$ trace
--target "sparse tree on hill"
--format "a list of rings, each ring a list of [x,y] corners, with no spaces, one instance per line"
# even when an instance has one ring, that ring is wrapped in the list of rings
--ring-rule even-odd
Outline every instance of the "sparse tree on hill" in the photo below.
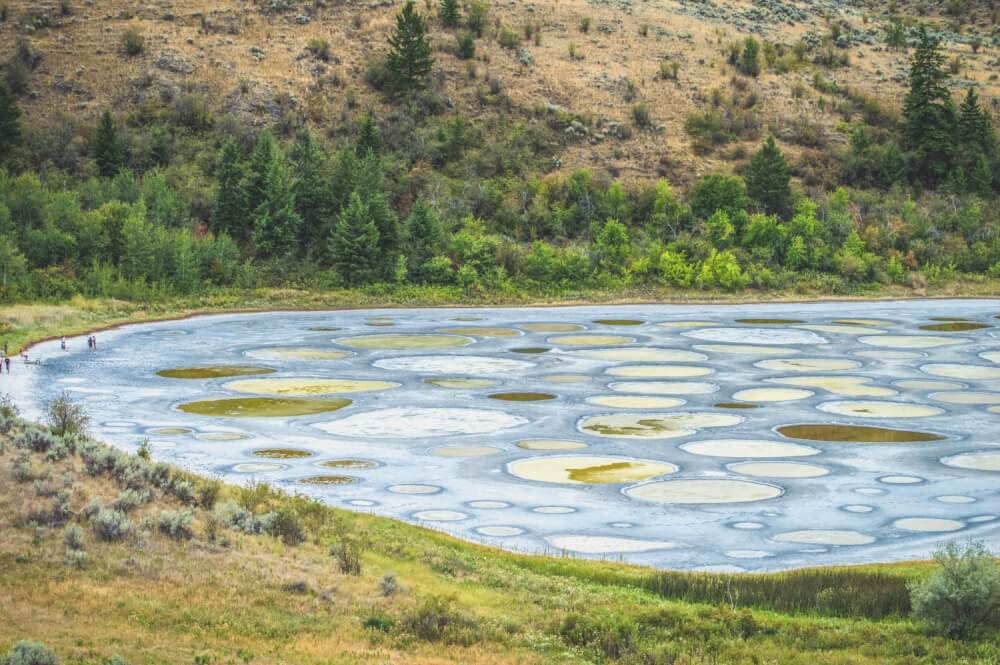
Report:
[[[943,181],[951,171],[953,161],[955,110],[946,84],[948,76],[944,68],[944,58],[939,47],[939,40],[930,34],[925,27],[920,27],[919,42],[912,58],[909,76],[910,88],[904,102],[903,150],[909,155],[910,170],[912,177],[926,185],[933,186]]]
[[[258,137],[249,161],[245,187],[246,191],[248,209],[253,212],[259,207],[264,200],[267,186],[267,179],[273,164],[277,158],[277,154],[273,135],[269,129],[265,129]]]
[[[455,28],[459,23],[461,18],[458,0],[441,0],[439,6],[439,17],[443,25],[449,28]]]
[[[390,50],[386,64],[390,77],[393,91],[399,95],[421,89],[426,86],[426,80],[432,68],[433,60],[427,34],[426,24],[423,18],[416,10],[412,0],[408,0],[398,15],[395,29],[389,39]]]
[[[739,69],[744,75],[756,77],[760,74],[760,54],[761,48],[759,42],[752,37],[747,37],[740,55],[739,62]]]
[[[113,117],[109,111],[105,111],[101,116],[94,139],[94,156],[100,174],[105,177],[113,177],[122,166],[123,159],[121,142],[115,124]]]
[[[356,141],[356,153],[359,158],[364,158],[370,153],[377,155],[381,152],[381,134],[376,120],[371,112],[367,112],[358,125],[358,133]]]
[[[792,200],[789,167],[784,156],[776,144],[773,135],[768,137],[764,145],[752,158],[745,175],[748,194],[762,206],[767,213],[786,217],[791,210]]]
[[[20,143],[22,136],[22,130],[20,122],[21,112],[15,97],[5,82],[0,79],[0,162],[5,161],[10,155],[13,149]]]

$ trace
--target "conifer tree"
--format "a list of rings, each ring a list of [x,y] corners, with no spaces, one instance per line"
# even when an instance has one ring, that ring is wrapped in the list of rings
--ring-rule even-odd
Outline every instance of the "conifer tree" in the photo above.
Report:
[[[356,154],[359,158],[363,158],[367,156],[369,152],[378,155],[381,150],[381,135],[376,121],[372,113],[368,111],[359,124],[356,145]]]
[[[409,260],[410,274],[418,281],[422,281],[425,277],[425,264],[439,254],[442,248],[444,234],[440,220],[428,204],[422,200],[417,200],[405,222],[406,232],[406,241],[405,252]]]
[[[440,0],[439,9],[439,17],[442,23],[445,27],[452,28],[456,27],[460,21],[460,10],[457,0]]]
[[[332,212],[331,190],[327,181],[327,159],[321,147],[316,143],[308,129],[302,129],[297,135],[296,140],[291,149],[290,158],[297,177],[293,186],[297,212],[302,221],[300,239],[303,248],[313,254],[321,254],[325,249],[325,240],[328,236],[332,225]]]
[[[747,37],[739,58],[739,68],[742,73],[748,76],[757,77],[760,73],[760,45],[758,41],[752,37]]]
[[[416,10],[412,0],[408,0],[397,17],[397,24],[389,39],[390,51],[387,58],[386,64],[390,77],[393,91],[398,94],[403,94],[424,88],[433,63],[430,45],[427,38],[426,22]]]
[[[911,61],[909,77],[910,89],[904,101],[903,116],[903,149],[909,156],[910,170],[912,177],[926,185],[933,186],[944,180],[951,170],[953,161],[955,115],[954,106],[946,86],[948,76],[944,69],[944,57],[940,51],[939,40],[931,35],[924,26],[920,28],[918,45]]]
[[[94,140],[94,156],[100,174],[105,177],[113,177],[122,166],[123,157],[121,144],[113,117],[109,111],[105,111],[100,118]]]
[[[254,215],[253,241],[256,255],[267,258],[279,258],[291,256],[296,250],[302,221],[295,208],[295,197],[287,170],[282,160],[274,159],[271,164],[265,179],[264,196]]]
[[[988,156],[992,155],[996,147],[996,135],[994,125],[989,113],[980,106],[978,96],[974,88],[970,88],[959,109],[958,122],[958,142],[963,148],[963,152],[968,149],[982,152]]]
[[[13,149],[20,143],[22,136],[22,130],[20,122],[21,116],[21,111],[13,94],[5,81],[0,80],[0,162],[5,161],[10,155]]]
[[[789,169],[787,162],[771,135],[760,150],[752,158],[745,175],[748,194],[762,206],[767,213],[786,217],[791,210],[792,200]]]
[[[227,234],[239,242],[245,243],[249,238],[249,213],[244,185],[244,171],[239,146],[230,138],[222,147],[219,164],[217,168],[218,189],[210,220],[211,229],[216,235]]]
[[[381,161],[371,152],[358,164],[355,176],[355,190],[368,209],[368,213],[379,233],[378,250],[385,263],[390,264],[399,248],[400,240],[399,220],[389,203],[384,191]]]
[[[369,215],[368,207],[356,192],[350,196],[348,204],[340,214],[329,239],[329,252],[335,267],[347,285],[351,286],[368,281],[374,276],[379,259],[378,249],[379,241],[378,229]]]
[[[264,200],[267,183],[267,179],[277,155],[273,134],[266,128],[258,137],[249,161],[246,181],[245,185],[248,209],[252,212],[256,210]]]

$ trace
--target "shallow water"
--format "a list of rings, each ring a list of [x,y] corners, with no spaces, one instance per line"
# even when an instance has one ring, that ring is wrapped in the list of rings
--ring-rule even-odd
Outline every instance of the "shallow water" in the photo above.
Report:
[[[974,538],[1000,544],[1000,407],[1000,328],[922,330],[920,326],[994,320],[996,302],[952,301],[727,306],[648,306],[474,310],[412,310],[226,315],[134,326],[102,333],[99,353],[88,352],[82,338],[70,339],[68,353],[51,341],[31,350],[41,366],[16,365],[3,382],[29,417],[37,417],[44,402],[65,390],[89,412],[94,434],[130,452],[148,437],[154,458],[237,483],[263,481],[344,507],[416,522],[465,538],[522,551],[560,551],[675,568],[740,567],[753,570],[924,557],[944,538]],[[269,371],[259,378],[242,372]]]

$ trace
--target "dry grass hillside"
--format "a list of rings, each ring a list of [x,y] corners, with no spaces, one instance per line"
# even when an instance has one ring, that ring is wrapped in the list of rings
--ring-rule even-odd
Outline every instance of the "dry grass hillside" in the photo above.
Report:
[[[857,107],[864,108],[864,96],[876,96],[891,113],[902,97],[908,52],[887,47],[884,33],[891,16],[930,22],[942,31],[957,94],[973,83],[994,110],[1000,102],[1000,40],[994,3],[960,0],[893,3],[827,0],[537,0],[530,2],[493,0],[473,60],[457,59],[455,31],[446,31],[434,17],[430,24],[436,52],[435,81],[451,112],[482,119],[507,110],[537,119],[540,109],[558,109],[579,119],[565,129],[567,142],[556,168],[584,166],[629,178],[668,176],[677,184],[742,160],[770,128],[802,164],[818,158],[822,149],[845,141],[843,95],[829,92],[828,81],[850,89]],[[365,82],[366,63],[383,51],[400,3],[393,0],[348,1],[124,0],[6,0],[6,19],[0,26],[0,56],[7,60],[18,47],[33,49],[35,65],[22,103],[33,122],[65,115],[94,119],[105,107],[123,111],[140,108],[147,99],[205,105],[214,113],[227,112],[258,125],[291,115],[332,131],[368,107],[391,119],[388,103]],[[697,145],[684,126],[689,116],[715,108],[732,121],[737,136],[721,145]],[[769,62],[758,78],[742,77],[727,61],[726,48],[752,34],[763,41]],[[143,52],[129,57],[122,38],[132,28],[144,38]],[[306,47],[315,39],[329,42],[329,57],[321,57]],[[419,0],[420,11],[436,17],[436,1]],[[829,67],[828,58],[848,62]]]

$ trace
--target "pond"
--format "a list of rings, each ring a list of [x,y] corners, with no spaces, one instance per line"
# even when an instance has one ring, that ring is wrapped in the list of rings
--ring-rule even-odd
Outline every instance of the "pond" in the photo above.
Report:
[[[98,349],[90,352],[83,337],[37,345],[28,353],[35,364],[18,363],[0,380],[29,417],[38,419],[46,402],[66,390],[91,415],[93,435],[131,452],[147,438],[154,458],[235,483],[262,481],[348,509],[389,516],[510,550],[623,560],[674,569],[768,570],[925,557],[945,538],[976,538],[1000,546],[1000,348],[1000,301],[956,300],[712,306],[664,305],[497,309],[415,309],[218,315],[130,326],[98,334]]]

